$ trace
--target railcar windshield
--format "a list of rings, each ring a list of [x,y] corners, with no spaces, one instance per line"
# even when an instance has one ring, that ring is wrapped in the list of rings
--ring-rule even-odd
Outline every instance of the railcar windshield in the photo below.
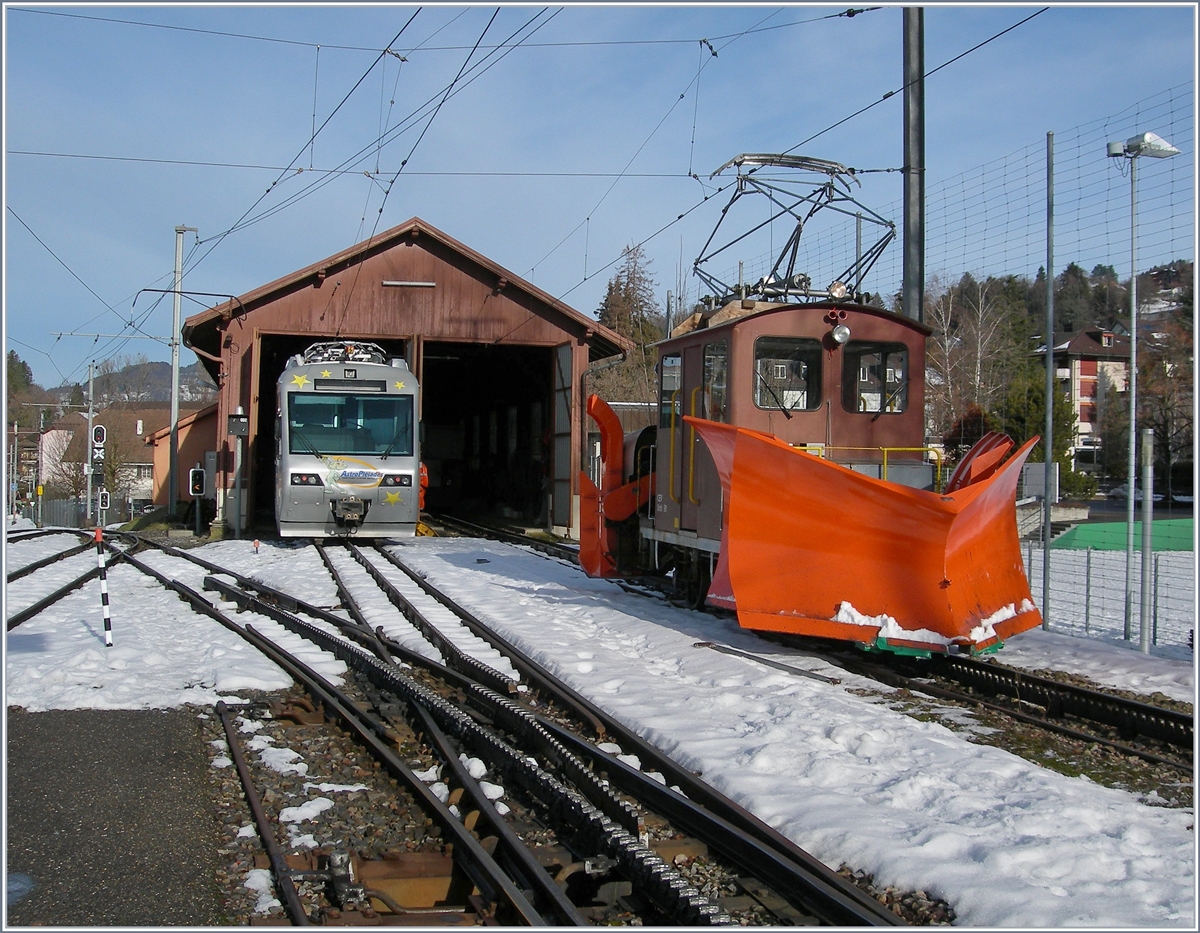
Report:
[[[412,456],[414,451],[414,408],[412,395],[397,396],[363,395],[331,393],[289,393],[288,398],[288,418],[289,448],[291,453],[350,454],[384,456]]]

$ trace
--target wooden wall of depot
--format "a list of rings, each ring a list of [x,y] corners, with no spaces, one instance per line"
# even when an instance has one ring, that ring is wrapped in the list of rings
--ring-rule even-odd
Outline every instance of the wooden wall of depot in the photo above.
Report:
[[[555,527],[578,532],[578,478],[584,433],[581,383],[590,363],[629,349],[628,341],[417,218],[333,256],[187,319],[183,341],[195,350],[219,384],[214,443],[219,455],[218,489],[232,490],[234,441],[227,433],[228,417],[240,405],[250,417],[251,435],[243,452],[244,469],[257,462],[258,444],[275,444],[270,425],[275,405],[273,382],[268,393],[260,371],[263,343],[279,337],[316,341],[336,337],[404,341],[409,364],[420,382],[424,344],[433,341],[560,348],[555,357],[570,351],[570,464],[554,463],[553,478],[570,484],[571,515],[560,503],[552,519]],[[548,421],[564,428],[552,405]],[[552,373],[547,372],[547,396],[553,399]],[[253,496],[255,477],[247,477],[246,487]],[[242,512],[253,515],[255,504],[252,500]]]

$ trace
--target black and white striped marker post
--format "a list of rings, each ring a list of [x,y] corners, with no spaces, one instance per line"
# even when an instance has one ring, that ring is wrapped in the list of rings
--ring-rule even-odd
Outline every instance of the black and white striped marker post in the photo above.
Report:
[[[98,527],[95,531],[95,539],[97,550],[105,640],[106,647],[112,647],[113,643],[112,639],[110,609],[106,573],[106,564],[103,547],[103,538],[102,529]]]

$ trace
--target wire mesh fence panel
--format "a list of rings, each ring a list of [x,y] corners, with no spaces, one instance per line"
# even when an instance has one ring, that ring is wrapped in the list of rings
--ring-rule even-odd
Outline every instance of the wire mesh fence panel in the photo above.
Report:
[[[73,499],[45,499],[42,503],[42,523],[47,526],[70,527],[82,527],[84,520],[84,507],[82,503]]]
[[[1111,115],[1069,128],[1043,127],[1020,149],[948,179],[928,178],[926,193],[925,271],[947,283],[968,272],[977,277],[1015,275],[1033,279],[1046,260],[1046,131],[1054,131],[1055,239],[1056,275],[1072,261],[1088,271],[1098,264],[1112,265],[1124,280],[1128,275],[1130,228],[1129,160],[1108,158],[1106,145],[1149,130],[1178,145],[1181,154],[1140,167],[1138,183],[1138,255],[1140,272],[1179,259],[1194,258],[1194,155],[1189,144],[1194,135],[1194,92],[1191,83],[1164,90]],[[902,250],[888,249],[863,283],[866,290],[892,296],[899,290],[902,279]],[[903,216],[902,200],[878,207],[880,215],[898,221]],[[854,228],[847,226],[840,248],[854,250]]]
[[[1049,630],[1063,634],[1110,639],[1125,638],[1126,552],[1110,550],[1052,550],[1050,554]],[[1153,645],[1190,648],[1195,624],[1195,551],[1168,551],[1153,553],[1150,568],[1151,586],[1147,620]],[[1141,628],[1141,552],[1133,554],[1132,596],[1130,614],[1130,641],[1139,644]],[[1041,581],[1043,552],[1040,548],[1027,548],[1022,550],[1029,579],[1034,582],[1034,601],[1042,609]]]

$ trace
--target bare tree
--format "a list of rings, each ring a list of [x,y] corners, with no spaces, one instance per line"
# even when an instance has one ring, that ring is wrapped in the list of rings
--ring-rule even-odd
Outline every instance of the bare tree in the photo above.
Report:
[[[926,410],[927,432],[935,436],[942,436],[949,432],[956,418],[964,412],[960,391],[963,356],[961,338],[956,334],[955,303],[956,294],[953,289],[944,287],[937,273],[929,277],[926,287],[926,323],[934,329],[927,344],[926,369]]]
[[[1025,315],[1024,293],[1027,284],[1015,277],[991,278],[979,283],[968,272],[955,284],[945,286],[936,274],[927,283],[926,321],[933,329],[927,348],[927,420],[931,434],[943,435],[973,407],[992,414],[1003,400],[1010,381],[1029,365],[1029,348],[1022,332]]]
[[[79,499],[86,495],[88,478],[84,470],[84,463],[78,452],[84,447],[77,444],[75,450],[71,450],[72,433],[64,430],[55,430],[47,433],[42,439],[42,454],[43,474],[46,484],[60,496]]]

